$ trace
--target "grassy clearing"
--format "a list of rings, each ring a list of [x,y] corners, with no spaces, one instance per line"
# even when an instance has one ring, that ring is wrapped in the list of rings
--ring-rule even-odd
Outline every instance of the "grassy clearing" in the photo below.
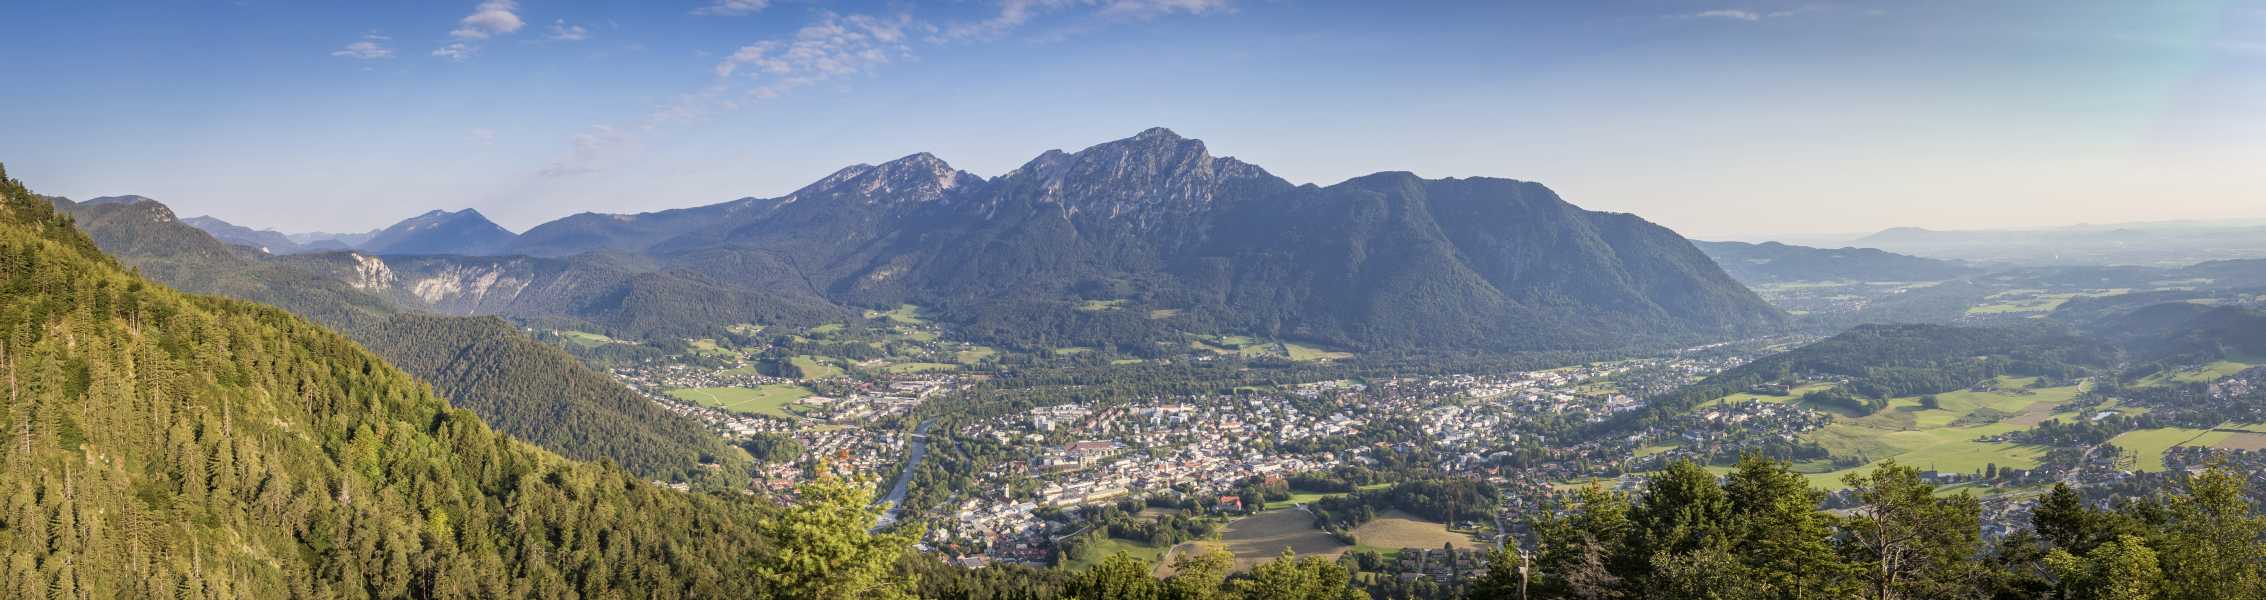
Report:
[[[1149,319],[1166,319],[1180,314],[1182,310],[1178,309],[1162,308],[1164,309],[1153,309],[1147,312]]]
[[[1282,346],[1285,353],[1291,360],[1305,362],[1339,360],[1353,357],[1354,353],[1324,350],[1319,348],[1293,343],[1284,342]]]
[[[820,336],[838,333],[844,330],[845,326],[839,323],[826,323],[811,328],[809,331],[813,336]]]
[[[1476,542],[1467,534],[1450,531],[1445,524],[1428,521],[1398,510],[1390,510],[1354,529],[1352,533],[1361,545],[1395,549],[1404,548],[1438,548],[1445,544],[1452,544],[1463,547],[1474,547]]]
[[[732,333],[745,336],[754,336],[760,334],[764,329],[765,326],[747,323],[738,323],[726,327],[726,330]]]
[[[1176,573],[1171,564],[1181,556],[1205,552],[1209,552],[1215,549],[1224,549],[1225,545],[1217,541],[1200,540],[1181,543],[1174,546],[1165,553],[1155,566],[1152,575],[1160,579],[1172,577]]]
[[[571,330],[556,331],[560,337],[571,343],[581,347],[588,348],[611,344],[621,344],[626,342],[596,333]]]
[[[1099,300],[1094,300],[1091,299],[1082,301],[1076,310],[1087,312],[1101,312],[1122,309],[1128,301],[1123,299]]]
[[[965,365],[975,365],[997,356],[997,350],[984,346],[971,346],[970,348],[957,352],[955,358],[956,362]]]
[[[842,370],[828,359],[810,355],[799,355],[790,358],[790,362],[801,374],[803,379],[815,380],[842,376]]]
[[[1088,550],[1082,560],[1062,562],[1061,568],[1075,571],[1087,568],[1121,552],[1153,564],[1161,562],[1161,558],[1167,553],[1167,548],[1152,547],[1147,545],[1101,535],[1099,538],[1090,542]]]
[[[725,387],[676,389],[668,392],[672,397],[732,412],[789,418],[794,415],[786,408],[795,401],[812,395],[812,391],[797,385],[773,384],[753,388]]]
[[[884,366],[883,370],[892,373],[913,373],[956,370],[959,365],[927,362],[911,362],[909,363],[897,363]]]
[[[921,307],[911,304],[901,304],[896,308],[886,311],[867,310],[864,314],[866,319],[885,318],[893,323],[908,325],[924,325],[929,323],[920,316]]]
[[[688,339],[688,344],[694,353],[706,357],[730,358],[738,356],[737,352],[724,347],[714,339],[710,338]]]

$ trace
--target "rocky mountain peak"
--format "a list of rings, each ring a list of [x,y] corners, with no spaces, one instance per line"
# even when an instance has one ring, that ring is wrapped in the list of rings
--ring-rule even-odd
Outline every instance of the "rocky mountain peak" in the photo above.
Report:
[[[1076,214],[1116,217],[1138,214],[1145,223],[1156,213],[1193,210],[1210,204],[1222,186],[1239,181],[1274,178],[1262,169],[1234,159],[1211,155],[1202,140],[1185,138],[1166,128],[1156,126],[1128,138],[1103,143],[1072,153],[1050,150],[1001,178],[1029,184],[1038,193],[1037,202],[1063,205]]]
[[[877,165],[854,165],[838,171],[790,195],[788,201],[820,196],[844,198],[869,204],[882,203],[924,203],[943,199],[955,189],[982,182],[981,178],[954,168],[941,159],[927,152],[921,152]]]

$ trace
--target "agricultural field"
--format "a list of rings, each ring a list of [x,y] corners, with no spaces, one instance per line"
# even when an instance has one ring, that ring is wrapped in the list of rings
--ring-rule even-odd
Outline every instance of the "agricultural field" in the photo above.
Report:
[[[1965,314],[1972,316],[2023,314],[2043,315],[2052,311],[2072,298],[2105,296],[2129,293],[2131,289],[2113,289],[2089,290],[2081,292],[2048,293],[2044,290],[2024,289],[2003,291],[1989,296],[1985,301],[1990,303],[1970,307]]]
[[[811,391],[798,385],[774,384],[752,388],[728,387],[670,389],[667,394],[679,399],[732,412],[788,418],[795,416],[787,407],[795,401],[812,395]]]
[[[2047,419],[2075,419],[2075,413],[2055,413],[2054,408],[2077,397],[2079,386],[2027,389],[2033,378],[2001,378],[1999,391],[1960,391],[1937,394],[1938,409],[1923,408],[1919,397],[1892,398],[1888,407],[1875,414],[1861,417],[1841,416],[1825,428],[1805,434],[1837,457],[1866,458],[1867,465],[1834,471],[1826,460],[1797,465],[1815,487],[1841,489],[1843,475],[1867,471],[1887,458],[1918,469],[1965,473],[1984,470],[1990,465],[2018,468],[2034,468],[2046,450],[2041,447],[1978,440],[2019,430]]]
[[[1313,527],[1313,515],[1304,510],[1292,508],[1265,511],[1231,521],[1222,532],[1220,541],[1236,558],[1237,569],[1242,570],[1275,558],[1287,547],[1302,556],[1313,555],[1335,556],[1350,548],[1328,534]]]
[[[2252,367],[2266,365],[2266,357],[2236,357],[2232,359],[2215,361],[2204,365],[2153,374],[2140,380],[2136,385],[2144,387],[2164,385],[2172,383],[2208,383],[2231,376]]]
[[[882,370],[891,373],[897,373],[901,374],[942,371],[952,371],[957,369],[959,365],[927,362],[909,362],[905,363],[895,363],[884,366]]]
[[[1444,524],[1428,521],[1399,510],[1391,510],[1379,515],[1374,519],[1355,528],[1352,532],[1360,547],[1376,549],[1381,552],[1395,551],[1402,548],[1440,548],[1444,544],[1453,544],[1460,547],[1473,547],[1479,545],[1470,535],[1452,531]]]
[[[1813,392],[1826,390],[1833,386],[1829,383],[1809,383],[1792,388],[1787,395],[1758,394],[1747,392],[1734,393],[1718,399],[1705,402],[1697,406],[1702,408],[1725,404],[1732,404],[1752,402],[1789,403],[1798,401],[1802,395]]]
[[[2185,428],[2159,428],[2126,432],[2111,439],[2110,443],[2130,454],[2134,458],[2133,469],[2141,471],[2162,471],[2166,469],[2163,459],[2165,453],[2172,448],[2186,446],[2238,447],[2256,444],[2266,444],[2266,435],[2255,433]]]

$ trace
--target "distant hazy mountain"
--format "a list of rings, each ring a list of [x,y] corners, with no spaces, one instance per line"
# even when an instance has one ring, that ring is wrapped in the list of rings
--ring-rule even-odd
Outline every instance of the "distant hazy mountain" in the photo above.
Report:
[[[1955,262],[1902,255],[1871,248],[1846,247],[1835,249],[1816,248],[1768,242],[1760,243],[1694,241],[1695,245],[1734,278],[1749,285],[1801,281],[1936,281],[1973,273],[1977,270]]]
[[[475,210],[466,209],[453,212],[434,210],[403,221],[380,230],[353,248],[381,254],[430,254],[485,255],[496,254],[506,249],[517,236],[492,222]]]
[[[2177,266],[2213,260],[2266,258],[2266,225],[2256,220],[2224,220],[2220,221],[2181,221],[2071,226],[2039,229],[1942,231],[1913,227],[1892,228],[1854,240],[1850,244],[1927,257],[2033,265],[2134,265]]]
[[[431,385],[458,406],[471,409],[499,429],[571,457],[588,460],[608,459],[650,478],[700,477],[700,457],[730,455],[697,423],[659,408],[604,374],[588,368],[564,352],[537,341],[500,319],[439,316],[404,310],[395,301],[301,266],[316,256],[280,257],[226,244],[178,219],[163,204],[144,199],[138,201],[79,204],[56,202],[99,247],[148,277],[190,292],[219,295],[272,304],[337,329]]]
[[[1681,236],[1631,215],[1582,211],[1539,184],[1492,178],[1428,180],[1406,173],[1380,173],[1325,187],[1291,184],[1254,165],[1211,155],[1202,143],[1160,128],[1077,152],[1049,151],[1008,174],[986,179],[955,169],[933,155],[917,154],[879,165],[852,165],[786,196],[635,215],[577,215],[532,228],[507,250],[559,258],[599,251],[642,253],[663,270],[693,273],[697,282],[766,295],[807,292],[835,303],[865,306],[923,303],[980,336],[1028,345],[1184,346],[1176,330],[1234,330],[1364,348],[1415,347],[1525,349],[1603,346],[1643,339],[1756,331],[1778,326],[1784,316],[1748,292]],[[487,233],[453,247],[434,239],[411,250],[384,233],[365,247],[381,255],[437,250],[476,255],[509,234],[474,226]],[[731,315],[663,309],[716,327]],[[557,303],[548,290],[528,288],[514,302]],[[1079,310],[1097,300],[1112,301],[1108,310]],[[436,212],[411,222],[445,220]]]
[[[225,243],[256,248],[271,254],[286,254],[300,251],[300,245],[289,238],[286,234],[272,230],[258,230],[232,224],[210,216],[199,216],[182,219],[181,222],[205,232]]]

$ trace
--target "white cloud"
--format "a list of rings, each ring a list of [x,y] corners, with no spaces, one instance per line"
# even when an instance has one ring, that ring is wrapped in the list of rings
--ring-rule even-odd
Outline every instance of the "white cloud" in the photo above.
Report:
[[[719,78],[730,77],[750,67],[757,78],[772,80],[768,85],[795,87],[822,80],[856,73],[910,54],[910,48],[905,45],[907,28],[916,27],[908,13],[885,18],[862,15],[842,16],[826,12],[819,22],[803,27],[789,40],[766,40],[743,46],[715,66],[712,71]]]
[[[1707,18],[1726,19],[1746,21],[1759,21],[1763,16],[1755,11],[1734,9],[1717,9],[1704,11],[1689,16],[1696,18]]]
[[[373,33],[364,35],[361,40],[351,43],[331,53],[332,56],[342,57],[360,60],[369,60],[390,59],[394,54],[394,50],[384,45],[389,38],[385,36]]]
[[[588,30],[578,25],[569,25],[562,20],[555,20],[550,27],[548,39],[556,41],[582,41],[588,39]]]
[[[431,55],[453,61],[463,61],[477,53],[479,47],[460,42],[456,42],[432,50]]]
[[[995,16],[981,21],[952,24],[942,28],[933,41],[983,41],[995,39],[1027,23],[1037,16],[1074,5],[1074,0],[1001,0],[999,10]]]
[[[575,137],[571,154],[539,171],[545,177],[565,177],[606,169],[640,140],[666,127],[683,126],[827,81],[873,72],[879,66],[916,59],[915,47],[997,40],[1049,15],[1071,21],[1069,31],[1080,31],[1177,14],[1207,14],[1233,11],[1232,0],[998,0],[998,12],[983,20],[940,25],[915,18],[903,10],[886,15],[819,13],[816,20],[786,37],[756,40],[739,46],[710,67],[714,80],[701,88],[676,95],[647,114],[641,121],[619,128],[603,124]],[[723,0],[695,12],[699,14],[740,14],[718,12],[715,8],[732,4],[750,12],[769,2],[735,2]],[[1057,33],[1033,39],[1059,39],[1067,36]]]
[[[762,11],[770,5],[770,0],[715,0],[710,4],[695,10],[692,14],[701,15],[728,16],[739,16],[752,14]]]
[[[1229,0],[1107,0],[1100,11],[1103,15],[1119,17],[1145,18],[1176,13],[1197,14],[1229,10],[1231,6]]]
[[[470,40],[485,39],[493,35],[513,33],[523,27],[524,23],[515,12],[517,8],[515,0],[486,0],[475,7],[474,12],[460,20],[458,28],[449,32],[454,38]]]

